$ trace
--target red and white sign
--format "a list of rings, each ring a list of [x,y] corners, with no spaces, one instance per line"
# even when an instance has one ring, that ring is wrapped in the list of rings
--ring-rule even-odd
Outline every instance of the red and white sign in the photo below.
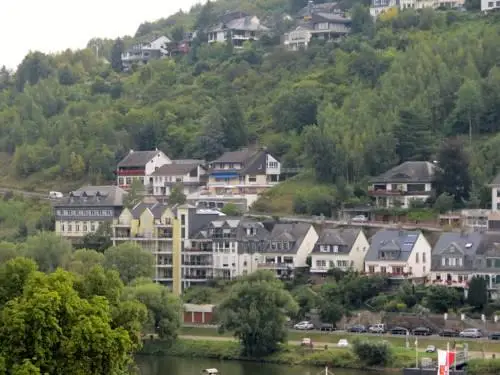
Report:
[[[457,353],[444,350],[438,350],[438,371],[437,375],[449,375],[449,371],[450,367],[454,364],[456,354]]]

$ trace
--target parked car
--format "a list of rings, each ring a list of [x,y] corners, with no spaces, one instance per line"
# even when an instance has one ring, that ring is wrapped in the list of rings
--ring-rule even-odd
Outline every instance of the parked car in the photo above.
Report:
[[[436,352],[436,347],[433,345],[428,345],[425,351],[427,353],[432,353]]]
[[[349,344],[347,340],[345,339],[340,339],[337,344],[337,347],[341,347],[344,348],[349,347]]]
[[[386,328],[385,324],[379,323],[380,324],[375,324],[368,327],[368,332],[373,333],[381,334],[386,332]]]
[[[335,331],[336,329],[334,325],[329,323],[321,323],[319,327],[320,331]]]
[[[63,193],[62,192],[54,191],[50,191],[49,194],[49,198],[52,199],[60,199],[64,197]]]
[[[309,338],[303,338],[301,341],[301,346],[305,346],[308,347],[313,348],[313,343],[311,339]]]
[[[483,335],[481,331],[481,330],[474,328],[468,328],[459,333],[459,337],[476,338],[481,338]]]
[[[356,215],[358,216],[354,216],[351,220],[351,221],[356,222],[367,222],[368,220],[368,218],[366,216],[362,215]]]
[[[432,335],[432,331],[429,328],[425,327],[418,327],[414,329],[413,330],[413,335],[418,336],[428,336]]]
[[[489,335],[489,339],[494,340],[500,340],[500,332],[494,332]]]
[[[405,335],[409,334],[409,330],[403,327],[395,327],[390,330],[390,331],[392,335]]]
[[[459,336],[459,332],[455,330],[451,329],[444,329],[439,332],[439,336],[444,337],[457,337]]]
[[[301,330],[310,330],[314,329],[314,325],[311,322],[307,321],[301,321],[293,326],[294,329]]]
[[[350,327],[348,331],[350,332],[359,333],[366,333],[367,331],[366,327],[363,325],[358,324],[356,325],[352,325],[354,326]]]

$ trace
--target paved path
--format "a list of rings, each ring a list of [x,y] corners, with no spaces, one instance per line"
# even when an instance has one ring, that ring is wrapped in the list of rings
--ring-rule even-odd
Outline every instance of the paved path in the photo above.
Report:
[[[236,341],[235,337],[219,336],[206,336],[184,335],[179,335],[180,338],[190,340],[205,341],[203,340],[214,341]],[[499,353],[491,352],[487,352],[483,353],[478,351],[469,351],[469,358],[483,358],[483,354],[487,358],[492,358],[493,354],[494,355],[498,356]],[[324,346],[328,345],[329,348],[336,347],[337,343],[330,343],[323,342],[314,344],[314,350],[324,350]],[[293,345],[301,345],[301,341],[291,340],[293,341],[288,341],[288,344]],[[426,348],[421,348],[423,349],[419,349],[419,352],[424,353]]]

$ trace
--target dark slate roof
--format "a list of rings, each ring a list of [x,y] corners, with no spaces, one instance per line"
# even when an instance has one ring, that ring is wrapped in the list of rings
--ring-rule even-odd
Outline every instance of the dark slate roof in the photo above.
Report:
[[[296,253],[300,247],[305,237],[312,226],[312,224],[308,223],[279,223],[274,226],[272,231],[269,237],[269,242],[278,241],[282,241],[295,242],[291,249],[274,249],[268,248],[266,252],[273,253],[281,252],[284,253]]]
[[[225,152],[222,156],[215,160],[209,163],[243,163],[253,156],[258,150],[253,149],[249,148],[244,148],[237,151],[233,151]]]
[[[54,205],[54,207],[68,207],[72,206],[79,207],[93,207],[97,206],[106,207],[118,207],[123,206],[123,200],[128,193],[124,190],[116,186],[86,186],[69,193],[65,198],[57,201]]]
[[[410,231],[386,229],[378,231],[372,238],[370,246],[366,255],[365,261],[382,261],[384,260],[379,258],[379,252],[384,250],[389,251],[400,251],[399,258],[395,261],[406,261],[408,260],[418,236],[422,235],[420,231]]]
[[[460,269],[465,270],[472,270],[474,266],[474,262],[477,254],[483,246],[483,234],[476,232],[467,233],[453,232],[445,232],[447,233],[442,233],[432,250],[431,270],[435,271],[446,270],[459,271]],[[464,255],[464,264],[463,268],[447,266],[442,266],[441,260],[442,256],[447,256],[450,254]]]
[[[297,13],[297,17],[301,18],[306,16],[310,14],[310,13],[321,12],[326,12],[330,13],[335,11],[335,10],[339,8],[337,3],[335,2],[328,2],[330,3],[314,4],[310,7],[307,5],[303,8]]]
[[[338,14],[324,13],[316,13],[312,15],[311,20],[312,23],[328,22],[331,23],[339,23],[346,24],[351,23],[351,19]],[[317,30],[320,31],[322,30]]]
[[[480,247],[477,253],[480,255],[487,257],[500,257],[500,233],[482,233],[482,242]]]
[[[432,163],[424,161],[407,161],[393,168],[378,176],[371,179],[371,183],[425,183],[434,181],[435,177],[436,166]]]
[[[118,163],[118,167],[143,167],[161,151],[155,150],[150,151],[130,151],[128,155],[127,155]]]
[[[242,169],[216,169],[214,168],[210,171],[217,172],[215,171],[226,172],[236,172],[241,175],[246,175],[250,174],[253,175],[265,173],[266,167],[267,151],[263,149],[241,149],[243,150],[228,152],[224,153],[220,158],[210,163],[210,164],[221,163],[242,163]]]
[[[259,19],[254,16],[246,16],[244,17],[237,18],[226,22],[222,22],[215,26],[209,29],[209,31],[214,32],[225,30],[227,29],[232,30],[258,31],[265,31],[269,29],[262,25]]]
[[[339,246],[339,252],[350,252],[353,245],[361,231],[361,229],[354,229],[332,228],[328,228],[323,230],[320,234],[313,251],[315,253],[320,253],[320,245],[333,245]]]
[[[192,170],[197,168],[200,164],[167,164],[162,166],[152,173],[152,176],[182,176],[187,174],[191,172]]]

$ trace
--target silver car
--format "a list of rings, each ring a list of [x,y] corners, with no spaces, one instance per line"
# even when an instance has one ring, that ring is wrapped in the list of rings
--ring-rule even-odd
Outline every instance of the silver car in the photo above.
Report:
[[[483,336],[481,330],[474,328],[468,328],[459,333],[459,337],[476,338],[480,338]]]

